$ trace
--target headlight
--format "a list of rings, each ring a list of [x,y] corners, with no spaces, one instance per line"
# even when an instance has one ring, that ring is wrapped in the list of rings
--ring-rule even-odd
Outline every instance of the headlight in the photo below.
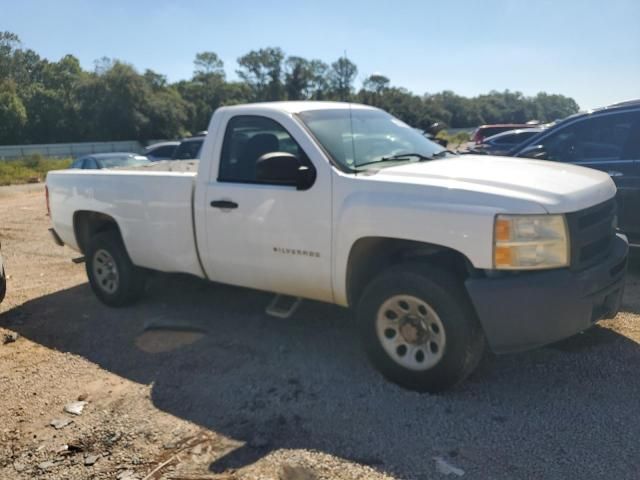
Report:
[[[494,232],[494,268],[499,269],[511,269],[515,270],[532,269],[543,269],[564,267],[569,265],[569,246],[567,226],[564,215],[497,215],[495,219]]]

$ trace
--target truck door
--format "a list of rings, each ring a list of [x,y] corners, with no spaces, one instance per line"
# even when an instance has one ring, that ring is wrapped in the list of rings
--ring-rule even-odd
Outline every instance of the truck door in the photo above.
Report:
[[[220,282],[326,301],[332,301],[331,274],[331,170],[307,134],[294,120],[287,116],[277,120],[265,115],[234,115],[227,121],[218,162],[214,162],[206,192],[206,247],[200,249],[204,266],[210,279]],[[277,179],[273,181],[262,181],[256,178],[256,162],[261,156],[275,152],[283,152],[295,155],[316,174],[313,184],[305,190],[298,190],[296,186],[278,184]]]

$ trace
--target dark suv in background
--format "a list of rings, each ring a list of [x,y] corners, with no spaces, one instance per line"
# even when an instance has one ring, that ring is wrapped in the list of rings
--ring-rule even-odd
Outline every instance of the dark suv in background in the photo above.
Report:
[[[183,139],[173,153],[172,160],[177,160],[200,159],[200,152],[206,136],[206,131],[204,132],[200,132],[193,136]]]
[[[618,228],[628,236],[631,246],[640,247],[640,100],[634,100],[571,116],[516,147],[509,154],[513,156],[539,159],[570,163],[600,170],[608,173],[618,187],[617,200]]]

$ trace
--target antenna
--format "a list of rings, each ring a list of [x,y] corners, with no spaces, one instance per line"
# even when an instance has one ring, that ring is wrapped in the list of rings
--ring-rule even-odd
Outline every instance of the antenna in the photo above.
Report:
[[[353,126],[353,125],[352,105],[350,101],[348,104],[349,108],[349,114],[350,126],[351,136],[352,152],[353,164],[357,167],[356,161],[355,144],[355,138]],[[357,175],[357,171],[356,169],[356,173]]]
[[[349,99],[345,99],[348,101],[349,113],[350,128],[351,134],[352,154],[353,164],[357,167],[356,161],[355,146],[355,142],[353,125],[352,103]],[[347,54],[347,50],[345,48],[343,51],[343,55],[346,60],[348,60]],[[355,175],[357,175],[357,168],[355,171]]]

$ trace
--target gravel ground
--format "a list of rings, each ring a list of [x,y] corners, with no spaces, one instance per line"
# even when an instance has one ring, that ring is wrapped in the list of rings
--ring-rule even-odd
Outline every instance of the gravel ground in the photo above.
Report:
[[[137,306],[118,310],[101,306],[88,289],[83,265],[72,264],[73,251],[55,246],[48,236],[42,185],[0,188],[0,239],[9,277],[7,298],[0,308],[0,479],[268,479],[291,480],[326,479],[441,479],[435,458],[457,467],[470,479],[559,478],[640,479],[640,383],[637,372],[640,361],[640,266],[632,264],[622,313],[587,332],[555,345],[524,354],[487,358],[472,379],[453,392],[432,396],[405,391],[383,380],[368,365],[361,353],[349,312],[332,306],[308,301],[290,320],[273,319],[262,313],[270,298],[264,293],[202,282],[185,276],[157,275],[151,280],[147,297]],[[62,412],[65,405],[80,398],[88,402],[79,417]],[[51,419],[74,420],[59,430],[49,426]],[[20,337],[3,345],[2,338],[15,332]]]

